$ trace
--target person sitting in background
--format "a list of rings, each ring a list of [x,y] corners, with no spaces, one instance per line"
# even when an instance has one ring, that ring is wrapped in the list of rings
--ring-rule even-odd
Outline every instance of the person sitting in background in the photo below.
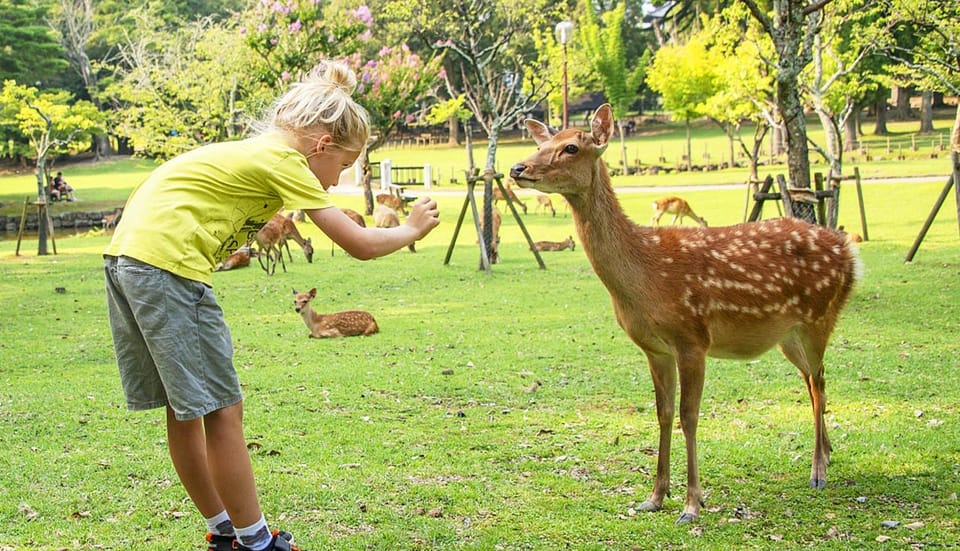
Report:
[[[71,201],[75,200],[73,195],[74,189],[66,182],[62,172],[58,172],[51,184],[51,196],[54,201],[64,200]]]

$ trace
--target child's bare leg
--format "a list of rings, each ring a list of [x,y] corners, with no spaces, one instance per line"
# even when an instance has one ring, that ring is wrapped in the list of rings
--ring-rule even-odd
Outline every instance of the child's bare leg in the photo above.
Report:
[[[201,419],[182,421],[176,420],[171,410],[167,407],[167,426],[170,455],[182,484],[202,515],[209,518],[226,509],[234,526],[249,526],[258,521],[262,515],[257,499],[252,469],[242,427],[242,402],[211,413]]]

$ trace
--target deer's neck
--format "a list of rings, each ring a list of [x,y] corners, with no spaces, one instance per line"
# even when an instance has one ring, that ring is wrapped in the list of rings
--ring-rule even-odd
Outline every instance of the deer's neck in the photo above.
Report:
[[[322,315],[315,313],[309,303],[307,303],[301,308],[300,313],[303,320],[307,327],[311,329],[322,319]]]
[[[653,253],[650,249],[654,244],[645,234],[644,228],[639,227],[627,217],[611,185],[606,167],[601,159],[594,166],[593,181],[586,193],[567,196],[582,245],[597,274],[611,292],[624,281],[635,281],[643,276],[648,260]]]

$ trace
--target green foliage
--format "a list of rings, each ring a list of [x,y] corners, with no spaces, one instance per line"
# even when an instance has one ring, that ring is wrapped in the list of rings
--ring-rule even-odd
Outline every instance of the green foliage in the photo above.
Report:
[[[37,88],[18,84],[12,80],[4,81],[0,97],[0,125],[18,131],[21,142],[14,142],[6,146],[12,151],[4,151],[5,155],[17,154],[30,156],[40,162],[46,157],[81,149],[89,144],[92,133],[100,128],[101,114],[89,101],[74,101],[68,92],[41,92]]]
[[[626,4],[619,1],[614,9],[603,14],[603,23],[602,28],[591,10],[587,10],[578,35],[583,44],[584,52],[592,70],[597,76],[605,96],[611,105],[616,119],[623,119],[636,97],[650,60],[650,50],[645,51],[642,57],[635,60],[632,69],[628,63],[623,35],[625,31],[624,23]]]
[[[0,81],[12,80],[31,85],[42,83],[68,66],[55,35],[45,21],[46,8],[36,3],[19,0],[0,0]]]
[[[705,103],[718,89],[718,77],[715,70],[718,65],[718,56],[707,48],[708,43],[704,36],[693,36],[690,41],[682,45],[667,45],[657,51],[652,64],[647,73],[647,84],[662,95],[664,109],[672,112],[678,119],[689,120],[703,115]]]

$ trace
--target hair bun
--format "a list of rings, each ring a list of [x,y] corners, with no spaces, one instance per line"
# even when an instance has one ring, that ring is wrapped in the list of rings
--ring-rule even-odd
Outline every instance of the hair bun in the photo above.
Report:
[[[351,68],[342,62],[330,61],[322,61],[313,69],[312,69],[304,79],[304,82],[326,83],[340,89],[348,95],[352,95],[357,86],[357,79],[356,75]]]

